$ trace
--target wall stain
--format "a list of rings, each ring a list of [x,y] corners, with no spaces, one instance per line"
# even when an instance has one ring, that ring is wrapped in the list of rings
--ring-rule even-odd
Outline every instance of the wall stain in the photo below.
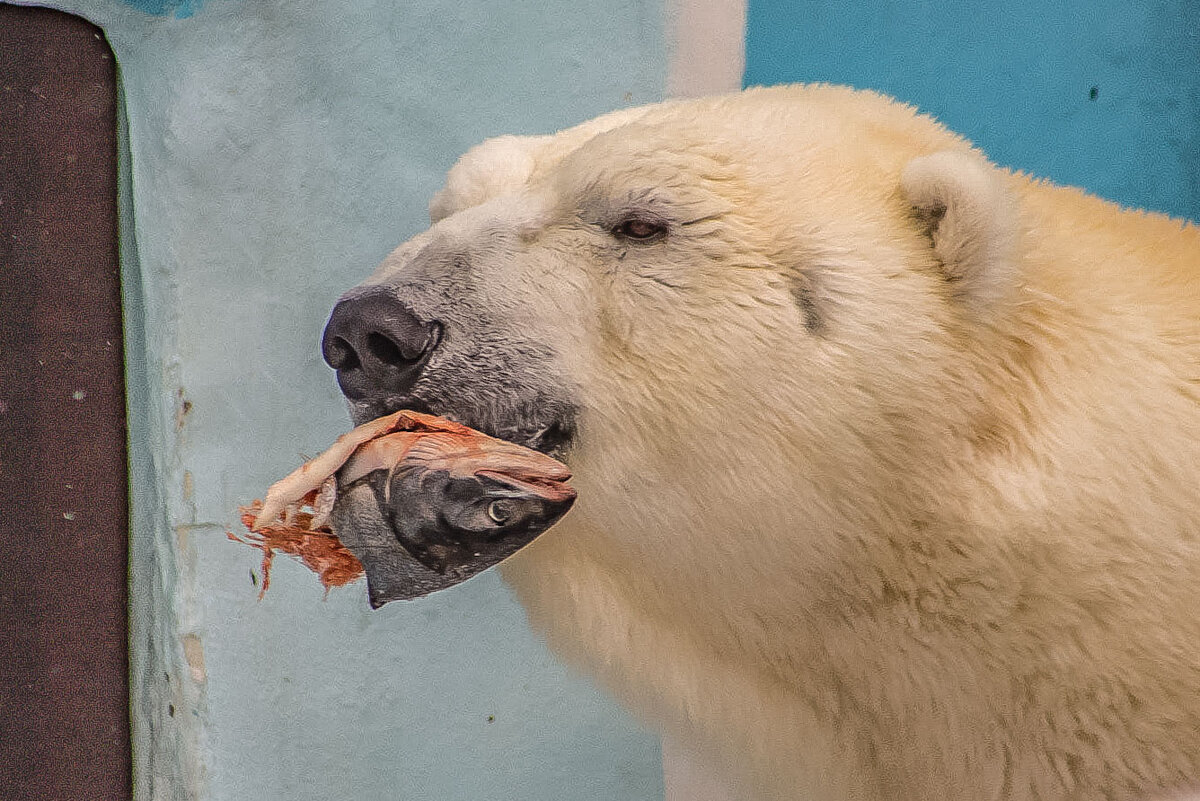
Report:
[[[199,636],[193,633],[182,636],[182,643],[185,659],[188,665],[192,679],[197,684],[205,684],[207,676],[202,642]]]

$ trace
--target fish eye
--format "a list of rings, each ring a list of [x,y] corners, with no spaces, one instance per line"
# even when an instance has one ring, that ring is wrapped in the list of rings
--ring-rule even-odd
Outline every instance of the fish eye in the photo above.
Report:
[[[510,522],[515,512],[515,504],[508,499],[495,500],[488,504],[486,511],[488,518],[497,525],[503,525]]]

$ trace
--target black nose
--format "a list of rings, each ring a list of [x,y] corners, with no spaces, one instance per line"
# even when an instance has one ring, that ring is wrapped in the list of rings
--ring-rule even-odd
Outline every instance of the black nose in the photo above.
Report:
[[[367,288],[344,298],[335,306],[322,338],[322,357],[336,372],[341,391],[352,400],[382,400],[388,396],[405,394],[412,388],[441,339],[442,325],[436,320],[423,320],[411,311],[385,286]]]

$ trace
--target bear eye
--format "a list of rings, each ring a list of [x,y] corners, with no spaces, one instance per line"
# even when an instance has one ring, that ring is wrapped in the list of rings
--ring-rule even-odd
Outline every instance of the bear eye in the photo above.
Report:
[[[614,230],[614,234],[627,239],[638,241],[647,241],[657,239],[665,236],[667,229],[666,225],[656,221],[639,218],[630,218],[620,223]]]

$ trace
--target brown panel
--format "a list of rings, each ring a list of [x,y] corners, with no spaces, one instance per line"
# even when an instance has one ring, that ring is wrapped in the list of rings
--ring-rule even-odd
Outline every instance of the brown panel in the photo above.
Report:
[[[126,578],[127,501],[122,350],[116,218],[115,70],[112,54],[98,29],[78,18],[44,9],[0,5],[0,498],[4,522],[0,526],[0,799],[33,801],[130,798],[127,671]]]

